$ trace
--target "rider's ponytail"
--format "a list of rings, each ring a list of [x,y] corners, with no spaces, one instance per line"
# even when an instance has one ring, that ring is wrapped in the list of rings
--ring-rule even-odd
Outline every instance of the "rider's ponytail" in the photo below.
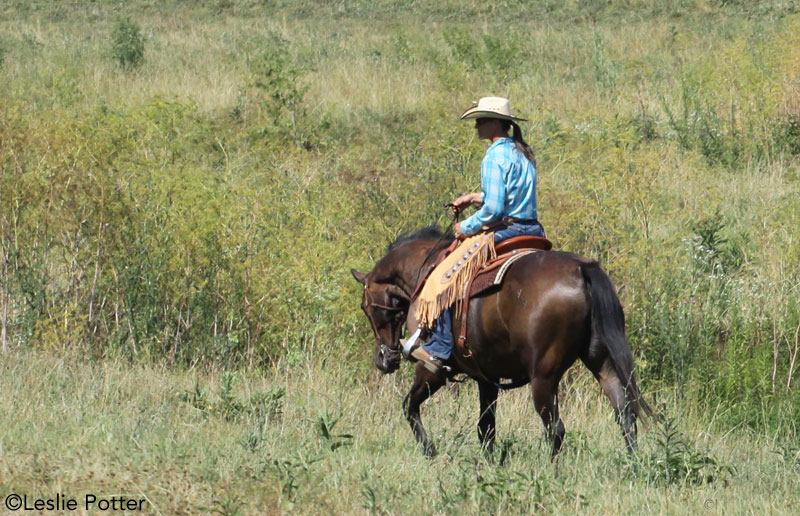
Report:
[[[513,132],[512,137],[518,150],[536,167],[536,158],[534,153],[530,146],[526,143],[522,135],[520,127],[514,122],[510,120],[510,124],[513,128]]]
[[[501,120],[503,129],[506,131],[513,127],[513,132],[511,136],[515,143],[517,149],[536,167],[536,160],[534,152],[524,139],[520,128],[516,123],[510,120]]]

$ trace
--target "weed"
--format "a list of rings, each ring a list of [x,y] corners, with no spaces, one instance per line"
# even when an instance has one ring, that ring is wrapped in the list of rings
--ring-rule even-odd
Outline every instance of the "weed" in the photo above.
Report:
[[[652,115],[643,109],[642,111],[633,118],[634,129],[638,137],[641,141],[648,142],[657,139],[659,136],[658,127],[659,123],[655,116]]]
[[[239,379],[238,373],[231,371],[223,371],[220,376],[220,388],[216,399],[210,399],[206,390],[196,381],[193,390],[184,391],[178,394],[178,399],[207,414],[222,418],[227,421],[236,422],[247,416],[252,423],[256,425],[256,433],[248,439],[248,446],[252,448],[263,440],[263,430],[265,425],[281,420],[283,412],[283,399],[286,393],[285,388],[276,386],[265,392],[255,392],[245,403],[239,400],[234,391],[235,386]],[[252,438],[256,438],[256,442],[252,442]]]
[[[702,219],[696,222],[694,226],[696,247],[694,256],[697,264],[703,269],[709,272],[730,273],[741,267],[744,259],[742,250],[723,235],[726,228],[726,222],[718,210],[714,215]]]
[[[257,90],[262,104],[262,111],[270,121],[270,125],[260,129],[257,134],[261,136],[277,136],[286,130],[298,141],[309,134],[310,127],[303,102],[308,87],[302,84],[300,79],[304,70],[290,59],[288,42],[274,33],[260,46],[264,49],[249,64],[251,76],[251,86]]]
[[[783,149],[787,152],[794,155],[800,154],[800,113],[792,114],[788,113],[778,117],[775,123],[775,132],[774,139],[778,149]],[[2,50],[0,50],[0,64],[2,64]]]
[[[315,459],[307,462],[302,456],[300,452],[296,452],[293,456],[272,459],[271,463],[272,467],[279,477],[281,482],[281,492],[287,498],[289,502],[293,502],[296,498],[298,492],[301,487],[301,481],[305,479],[309,472],[309,466],[322,459]]]
[[[642,463],[648,480],[655,483],[690,485],[708,484],[720,481],[726,484],[735,471],[733,467],[721,463],[716,459],[697,450],[677,428],[674,417],[660,417],[657,421],[655,431],[656,451],[645,457]]]
[[[313,423],[317,431],[318,436],[321,438],[326,447],[333,451],[343,446],[348,446],[352,444],[353,434],[336,434],[332,431],[339,421],[341,416],[333,418],[329,413],[325,412],[315,419]]]
[[[244,445],[247,450],[254,451],[260,447],[266,441],[265,429],[269,423],[277,421],[282,417],[283,403],[283,398],[286,392],[283,387],[273,387],[269,392],[257,392],[252,395],[247,406],[247,411],[250,417],[250,420],[254,427],[244,440]]]
[[[483,42],[485,49],[485,59],[491,70],[500,75],[506,81],[515,76],[515,72],[521,60],[521,50],[518,43],[518,39],[511,34],[493,35],[495,34],[483,34]]]
[[[393,502],[393,496],[385,492],[385,488],[367,471],[362,471],[360,477],[362,501],[360,505],[369,512],[370,515],[380,515],[391,514],[384,507],[391,507]]]
[[[570,490],[555,484],[548,474],[533,472],[528,469],[521,471],[506,467],[494,467],[478,462],[466,462],[459,464],[457,477],[451,480],[447,488],[440,480],[439,487],[439,500],[436,507],[443,512],[450,513],[453,508],[468,500],[477,505],[481,514],[502,514],[512,507],[533,513],[548,510],[548,506],[560,497],[573,498],[581,506],[585,505],[585,501]]]
[[[233,391],[234,385],[238,379],[236,372],[227,371],[223,371],[221,375],[221,382],[219,396],[219,401],[215,410],[219,414],[227,420],[235,420],[240,416],[243,410],[243,405],[235,396]]]
[[[472,69],[476,69],[482,66],[484,60],[469,29],[462,26],[447,26],[443,32],[443,36],[454,57]]]
[[[800,445],[793,443],[782,443],[772,452],[779,456],[783,464],[789,468],[792,468],[800,470]]]
[[[178,394],[178,399],[205,413],[211,408],[206,396],[206,392],[196,380],[194,389],[190,391],[184,391]]]
[[[616,67],[613,61],[607,56],[604,39],[598,31],[594,36],[593,58],[592,62],[595,81],[601,86],[604,93],[610,95],[615,95],[617,88],[617,76]]]
[[[727,120],[715,107],[717,100],[705,94],[702,82],[692,77],[684,77],[681,82],[680,103],[680,111],[675,112],[663,98],[662,105],[675,136],[682,148],[689,150],[699,150],[710,164],[718,164],[728,167],[734,167],[739,163],[743,149],[737,124],[736,107],[734,103],[730,104]]]
[[[263,418],[268,421],[277,421],[283,416],[283,402],[286,392],[284,387],[275,386],[266,392],[257,392],[252,395],[249,401],[248,407],[248,411],[258,418]]]
[[[243,516],[244,513],[239,511],[245,507],[245,504],[235,497],[227,497],[220,499],[214,499],[212,507],[202,507],[198,510],[205,513],[217,514],[221,516]]]

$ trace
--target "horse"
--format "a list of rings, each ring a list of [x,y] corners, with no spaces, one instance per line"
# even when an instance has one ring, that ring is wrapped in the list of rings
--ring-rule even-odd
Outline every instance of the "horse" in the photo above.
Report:
[[[551,447],[551,460],[555,460],[562,446],[565,429],[559,414],[557,394],[559,383],[566,370],[579,358],[599,383],[612,406],[630,453],[636,450],[637,418],[653,413],[641,395],[635,378],[632,353],[626,337],[624,313],[612,282],[598,262],[573,253],[557,251],[539,251],[522,256],[509,267],[500,286],[471,299],[468,308],[466,340],[469,348],[456,346],[447,364],[451,369],[448,373],[430,371],[417,361],[413,385],[403,401],[405,415],[415,437],[427,457],[434,457],[437,451],[426,433],[420,417],[420,405],[457,374],[464,374],[478,382],[480,403],[478,437],[487,456],[493,457],[496,403],[502,379],[522,379],[514,385],[530,383],[534,406],[544,425],[546,438]],[[398,369],[402,359],[400,338],[406,325],[413,294],[421,276],[453,238],[430,226],[397,238],[368,274],[351,269],[351,274],[363,287],[361,306],[371,325],[375,338],[373,361],[379,371],[389,375]],[[460,314],[453,313],[454,333],[460,325]]]

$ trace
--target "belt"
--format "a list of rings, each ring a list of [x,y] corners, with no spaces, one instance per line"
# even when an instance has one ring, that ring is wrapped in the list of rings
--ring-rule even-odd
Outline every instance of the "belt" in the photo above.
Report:
[[[511,217],[507,217],[502,219],[504,223],[511,224],[515,223],[520,224],[528,224],[526,225],[539,224],[538,219],[520,219]]]
[[[521,224],[528,225],[539,224],[538,219],[519,219],[511,217],[507,217],[480,228],[485,231],[494,230],[502,226],[507,227],[513,224]]]

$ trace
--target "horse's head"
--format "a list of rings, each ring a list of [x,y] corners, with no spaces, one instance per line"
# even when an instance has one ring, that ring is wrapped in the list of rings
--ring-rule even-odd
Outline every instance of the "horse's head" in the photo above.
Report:
[[[452,233],[443,234],[432,225],[411,233],[400,235],[388,248],[387,253],[368,274],[351,269],[352,276],[364,287],[361,307],[369,320],[376,338],[374,353],[374,363],[379,370],[387,374],[397,370],[402,359],[400,339],[408,314],[411,295],[425,270],[423,266],[436,258],[435,252],[447,246],[452,239]]]
[[[408,295],[396,285],[389,283],[383,283],[372,280],[372,273],[364,274],[352,269],[352,276],[364,286],[361,307],[369,320],[376,338],[373,360],[376,367],[385,374],[392,373],[398,369],[401,361],[400,339],[407,315],[410,301]]]

